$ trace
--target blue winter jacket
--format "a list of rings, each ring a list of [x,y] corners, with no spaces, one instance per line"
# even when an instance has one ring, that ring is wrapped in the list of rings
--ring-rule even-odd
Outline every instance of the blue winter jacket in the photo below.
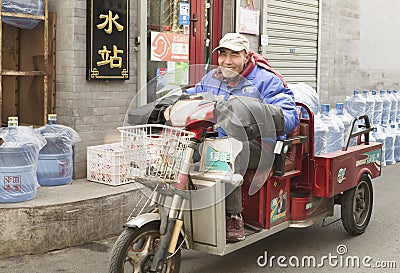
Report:
[[[293,93],[290,89],[285,88],[281,80],[273,73],[257,65],[246,77],[247,81],[242,79],[236,87],[231,87],[227,86],[227,83],[213,77],[215,71],[213,70],[209,72],[203,77],[201,81],[192,88],[186,90],[185,93],[190,94],[196,94],[206,92],[211,92],[222,100],[228,100],[229,96],[236,97],[244,96],[254,98],[261,102],[278,106],[281,108],[284,116],[284,133],[277,139],[284,139],[287,133],[292,132],[299,123],[299,118],[294,99]]]

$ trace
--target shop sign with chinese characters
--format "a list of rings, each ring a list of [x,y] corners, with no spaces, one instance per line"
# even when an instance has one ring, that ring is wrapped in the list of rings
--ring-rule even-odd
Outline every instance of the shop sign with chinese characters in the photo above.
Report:
[[[129,0],[115,0],[111,1],[95,0],[88,0],[87,25],[87,80],[93,80],[97,79],[104,80],[109,80],[114,79],[125,80],[129,80],[129,19]]]
[[[182,62],[189,62],[189,35],[182,34],[178,34],[163,32],[165,33],[157,32],[151,32],[151,54],[150,59],[153,61],[159,61]]]

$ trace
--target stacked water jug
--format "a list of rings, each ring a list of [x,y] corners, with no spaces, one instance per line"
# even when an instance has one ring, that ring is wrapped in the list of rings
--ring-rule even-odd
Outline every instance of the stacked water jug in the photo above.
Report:
[[[371,134],[371,141],[376,141],[382,143],[382,166],[390,165],[400,161],[400,93],[396,90],[392,90],[363,90],[361,94],[358,90],[353,91],[353,96],[346,97],[345,102],[345,108],[352,117],[359,116],[365,114],[368,116],[373,128],[373,132]],[[352,129],[356,130],[357,128]]]
[[[353,133],[359,130],[359,125],[365,125],[363,120],[355,122],[354,127],[350,129],[353,118],[367,114],[374,131],[370,135],[370,140],[382,143],[382,166],[393,164],[400,161],[400,92],[396,90],[354,90],[352,95],[345,98],[343,102],[337,102],[333,108],[328,104],[320,104],[317,92],[311,87],[303,82],[298,84],[290,84],[289,88],[293,91],[296,101],[307,105],[314,114],[314,155],[317,155],[333,151],[340,150],[346,145],[351,129]],[[302,118],[308,118],[307,113],[304,109],[300,109]],[[348,146],[356,145],[356,138],[351,138]]]
[[[0,203],[6,203],[27,201],[36,197],[36,191],[39,186],[55,186],[68,184],[72,182],[72,172],[73,164],[72,159],[73,145],[80,140],[79,136],[72,128],[65,126],[56,124],[56,114],[49,114],[49,124],[36,129],[31,126],[18,126],[18,117],[9,117],[8,127],[0,128],[0,181],[4,182],[0,189]]]

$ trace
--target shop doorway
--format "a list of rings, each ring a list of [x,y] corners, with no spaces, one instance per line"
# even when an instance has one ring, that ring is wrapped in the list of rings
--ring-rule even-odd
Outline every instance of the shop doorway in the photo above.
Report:
[[[202,69],[206,69],[211,65],[216,63],[215,56],[213,59],[212,50],[218,42],[221,36],[222,26],[221,22],[222,12],[222,0],[153,0],[147,2],[147,83],[156,77],[159,77],[159,81],[153,81],[153,86],[147,86],[147,102],[151,102],[160,97],[164,94],[165,85],[181,85],[189,86],[200,80],[200,76],[204,72],[198,73],[189,72],[188,65],[199,65]],[[178,71],[177,75],[175,79],[160,77],[170,71]]]

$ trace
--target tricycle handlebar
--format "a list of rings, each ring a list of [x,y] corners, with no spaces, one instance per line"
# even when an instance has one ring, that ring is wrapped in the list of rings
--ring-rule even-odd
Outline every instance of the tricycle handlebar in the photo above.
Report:
[[[359,135],[364,135],[365,140],[365,144],[368,145],[369,143],[369,133],[374,129],[372,128],[369,119],[370,118],[366,115],[360,115],[362,116],[358,116],[354,117],[351,123],[350,127],[350,131],[342,149],[342,151],[347,151],[349,144],[351,138],[361,136]],[[358,125],[358,128],[364,128],[363,130],[353,133],[353,130],[355,122],[362,119],[364,119],[365,123],[365,125]]]

